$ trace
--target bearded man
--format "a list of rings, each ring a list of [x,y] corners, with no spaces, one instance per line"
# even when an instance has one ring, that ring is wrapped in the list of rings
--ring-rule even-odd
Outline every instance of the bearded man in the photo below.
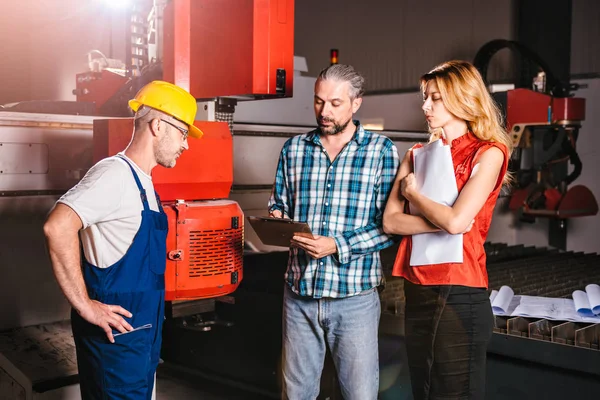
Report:
[[[271,217],[286,218],[309,223],[315,239],[296,236],[291,241],[285,284],[283,304],[283,399],[317,399],[326,350],[330,349],[336,368],[343,398],[349,400],[373,400],[377,398],[379,374],[378,353],[378,329],[380,314],[380,303],[377,287],[384,283],[379,251],[391,245],[393,240],[384,233],[382,225],[383,212],[399,165],[397,149],[389,138],[367,131],[352,117],[361,106],[365,79],[349,65],[334,64],[321,72],[316,80],[314,94],[314,107],[318,128],[308,133],[293,137],[285,143],[281,152],[268,209]]]

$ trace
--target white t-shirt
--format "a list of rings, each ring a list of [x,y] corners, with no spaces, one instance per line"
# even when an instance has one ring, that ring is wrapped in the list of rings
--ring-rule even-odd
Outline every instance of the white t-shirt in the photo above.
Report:
[[[141,224],[141,213],[143,206],[138,188],[129,165],[122,159],[118,157],[110,157],[99,162],[90,169],[79,183],[62,196],[58,201],[72,208],[79,216],[84,226],[80,234],[84,253],[88,262],[100,268],[105,268],[111,266],[123,257],[129,248]],[[151,176],[147,175],[132,161],[128,159],[135,170],[145,190],[150,208],[158,212],[158,207]],[[125,157],[123,153],[119,154]]]

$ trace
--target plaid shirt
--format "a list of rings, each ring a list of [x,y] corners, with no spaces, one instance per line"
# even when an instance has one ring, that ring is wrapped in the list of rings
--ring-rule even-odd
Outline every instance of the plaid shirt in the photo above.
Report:
[[[335,160],[331,162],[321,141],[318,129],[289,139],[284,145],[280,155],[273,189],[269,204],[269,211],[279,210],[293,220],[307,222],[315,234],[332,237],[337,245],[337,253],[320,259],[313,259],[301,249],[291,247],[285,279],[295,293],[303,296],[341,298],[351,296],[379,285],[384,282],[379,251],[394,243],[383,231],[382,222],[384,208],[396,175],[399,163],[397,149],[389,138],[364,130],[358,121],[353,121],[358,128],[351,141],[344,147]]]

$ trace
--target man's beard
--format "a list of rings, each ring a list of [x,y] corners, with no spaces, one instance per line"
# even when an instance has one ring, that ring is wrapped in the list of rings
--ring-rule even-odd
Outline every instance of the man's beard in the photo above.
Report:
[[[317,117],[317,123],[322,133],[328,135],[336,135],[345,130],[351,121],[349,118],[344,124],[339,124],[336,122],[334,120],[322,117]],[[332,122],[334,125],[328,128],[322,126],[322,122]]]
[[[166,168],[173,168],[177,161],[175,156],[169,156],[166,151],[169,147],[169,138],[165,135],[159,142],[155,144],[154,151],[157,164],[162,166]]]

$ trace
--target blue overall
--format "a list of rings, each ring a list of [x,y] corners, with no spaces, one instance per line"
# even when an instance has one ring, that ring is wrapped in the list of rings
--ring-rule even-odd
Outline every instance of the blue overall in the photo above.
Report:
[[[107,268],[99,268],[83,260],[83,275],[90,298],[109,305],[119,305],[132,313],[132,318],[125,318],[135,330],[122,334],[113,329],[115,343],[110,343],[105,333],[101,328],[86,321],[76,312],[72,311],[72,325],[76,348],[82,399],[116,399],[151,399],[155,372],[159,361],[164,310],[164,273],[166,265],[166,239],[168,227],[167,219],[157,195],[159,212],[152,211],[149,207],[145,191],[132,165],[126,159],[139,189],[143,208],[140,228],[126,254],[118,262]]]

